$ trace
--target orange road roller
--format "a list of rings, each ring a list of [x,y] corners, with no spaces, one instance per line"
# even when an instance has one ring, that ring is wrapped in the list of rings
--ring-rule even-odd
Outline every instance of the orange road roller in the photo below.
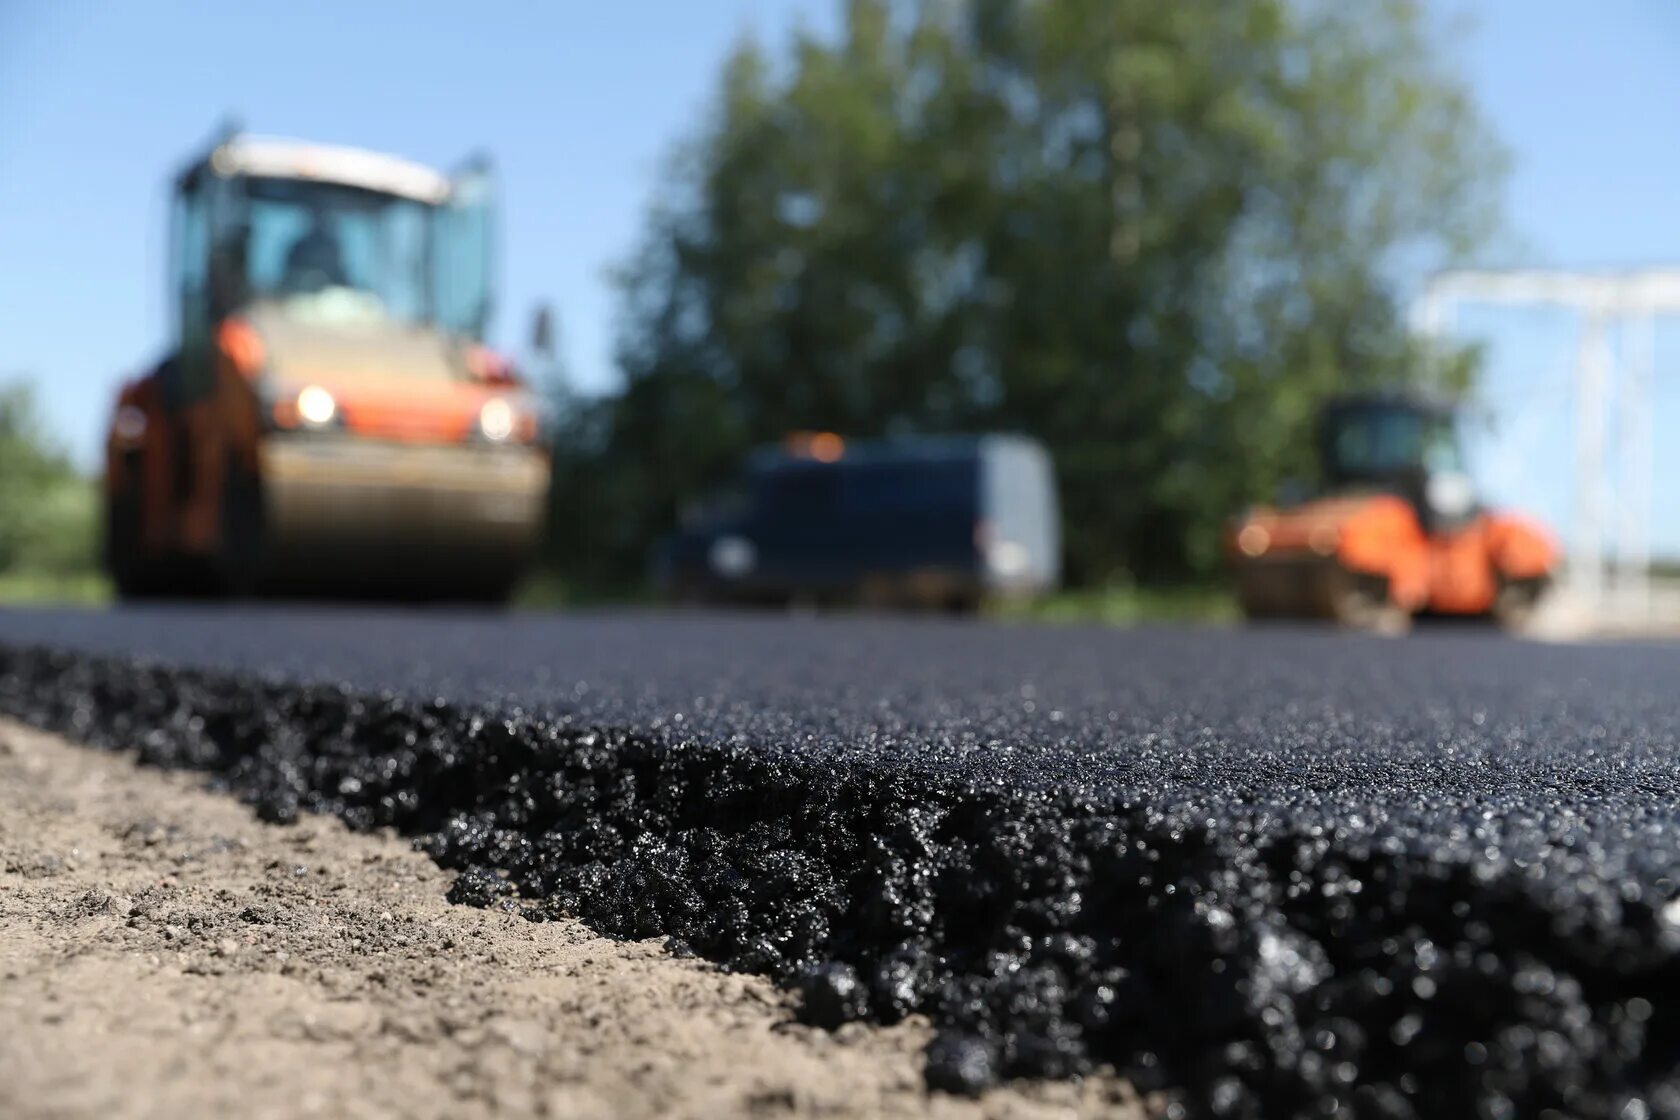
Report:
[[[483,337],[491,302],[492,183],[488,166],[475,160],[453,177],[381,153],[226,133],[174,182],[170,276],[177,336],[162,361],[120,391],[107,437],[105,562],[122,597],[281,592],[489,600],[503,599],[526,567],[541,532],[551,472],[535,397]]]
[[[1382,632],[1403,631],[1416,615],[1482,616],[1516,627],[1529,618],[1549,586],[1560,558],[1556,543],[1542,526],[1524,517],[1484,508],[1465,469],[1453,409],[1442,403],[1402,395],[1373,395],[1336,399],[1321,413],[1318,449],[1327,492],[1313,499],[1251,509],[1230,524],[1225,546],[1243,611],[1254,619],[1328,619],[1347,626]]]

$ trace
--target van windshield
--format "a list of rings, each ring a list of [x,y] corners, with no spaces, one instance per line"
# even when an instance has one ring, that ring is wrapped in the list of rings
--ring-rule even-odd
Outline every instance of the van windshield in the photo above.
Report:
[[[779,465],[766,471],[759,481],[758,494],[761,510],[772,514],[840,516],[857,515],[902,515],[960,512],[970,514],[976,506],[978,477],[976,461],[970,457],[952,459],[825,464],[799,462]]]

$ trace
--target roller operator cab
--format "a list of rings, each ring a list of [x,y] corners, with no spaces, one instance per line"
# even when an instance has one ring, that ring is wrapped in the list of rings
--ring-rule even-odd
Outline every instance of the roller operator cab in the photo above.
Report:
[[[928,438],[849,443],[830,433],[795,436],[785,446],[764,448],[750,458],[738,482],[688,510],[681,528],[655,551],[655,580],[667,595],[681,601],[716,603],[858,603],[870,606],[972,610],[988,598],[1035,596],[1056,586],[1060,565],[1060,528],[1050,459],[1038,443],[1014,436]]]
[[[550,471],[534,400],[506,362],[482,344],[491,300],[492,189],[488,167],[474,162],[452,178],[400,159],[357,150],[229,134],[174,181],[169,284],[175,304],[175,341],[160,364],[122,389],[108,434],[106,561],[120,594],[128,597],[210,590],[230,594],[271,589],[492,599],[504,597],[537,543]]]
[[[1383,631],[1401,630],[1417,613],[1492,617],[1511,625],[1526,620],[1550,582],[1559,555],[1545,529],[1523,517],[1487,510],[1480,502],[1463,462],[1454,411],[1444,404],[1398,395],[1338,399],[1323,411],[1319,428],[1319,454],[1326,493],[1314,499],[1253,509],[1233,522],[1226,542],[1242,607],[1250,617],[1324,617],[1352,626]]]

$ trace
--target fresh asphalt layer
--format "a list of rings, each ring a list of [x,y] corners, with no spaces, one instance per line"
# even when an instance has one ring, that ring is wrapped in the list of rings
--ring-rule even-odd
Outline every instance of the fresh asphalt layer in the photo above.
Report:
[[[0,611],[0,711],[167,764],[201,767],[278,820],[304,808],[404,830],[461,876],[462,901],[581,915],[609,934],[672,937],[675,946],[800,987],[814,1022],[930,1015],[943,1032],[927,1057],[933,1086],[972,1093],[1001,1076],[1069,1076],[1106,1062],[1195,1115],[1680,1115],[1680,646],[1539,646],[1476,630],[1434,630],[1396,641],[1309,630],[1118,630],[933,621],[640,614],[555,616],[160,606],[104,612]]]

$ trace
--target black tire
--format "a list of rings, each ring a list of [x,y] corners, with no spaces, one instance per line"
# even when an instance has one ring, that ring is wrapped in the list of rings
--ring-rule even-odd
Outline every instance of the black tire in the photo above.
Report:
[[[211,593],[224,597],[241,598],[254,595],[260,586],[266,553],[266,520],[260,480],[253,471],[235,460],[229,462],[223,482],[220,531],[217,551],[211,560],[209,578]]]
[[[514,577],[489,578],[475,582],[464,588],[459,596],[452,597],[458,601],[470,606],[491,610],[502,610],[509,607],[516,587],[519,581]]]
[[[1248,622],[1268,622],[1283,618],[1294,617],[1289,612],[1278,609],[1276,604],[1254,593],[1245,585],[1246,581],[1239,580],[1236,592],[1239,610]]]
[[[714,600],[703,581],[691,576],[679,576],[671,580],[666,589],[664,597],[671,604],[678,607],[695,609],[708,607],[714,605]]]
[[[1504,629],[1511,631],[1520,631],[1527,628],[1549,588],[1550,581],[1545,576],[1531,579],[1513,580],[1500,578],[1497,595],[1491,612],[1495,622]]]
[[[177,593],[176,569],[167,558],[146,555],[142,546],[142,495],[145,489],[138,454],[131,454],[123,466],[128,485],[124,493],[106,496],[103,550],[104,564],[118,599],[128,602],[156,599]]]
[[[984,605],[984,597],[981,592],[963,591],[948,594],[939,605],[941,613],[954,617],[967,618],[980,614]]]
[[[106,499],[104,551],[105,566],[117,596],[122,601],[136,601],[159,597],[164,589],[157,564],[143,556],[140,549],[139,502],[133,494],[127,494]]]
[[[1391,601],[1387,579],[1335,567],[1329,572],[1326,599],[1329,614],[1339,625],[1364,632],[1389,636],[1404,634],[1411,628],[1411,614]]]

